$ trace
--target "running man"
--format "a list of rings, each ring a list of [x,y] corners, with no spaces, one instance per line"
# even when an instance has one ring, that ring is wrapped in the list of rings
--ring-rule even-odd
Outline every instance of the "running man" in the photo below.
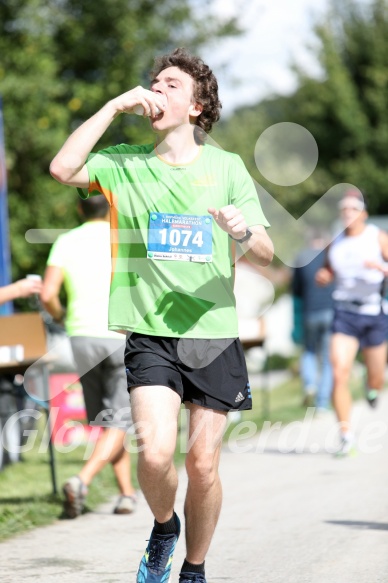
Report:
[[[316,278],[319,284],[326,285],[334,280],[335,288],[333,295],[335,306],[331,352],[334,379],[333,394],[333,405],[340,425],[341,443],[337,455],[347,455],[354,451],[354,436],[351,430],[350,421],[352,399],[349,387],[350,374],[357,352],[361,349],[367,372],[366,399],[371,407],[376,407],[378,392],[382,389],[387,358],[387,345],[388,319],[385,313],[384,286],[384,262],[388,260],[388,234],[380,230],[374,225],[366,224],[368,215],[364,201],[358,190],[351,190],[346,192],[339,205],[342,221],[345,229],[328,248],[327,265],[318,271]]]
[[[243,352],[238,337],[233,282],[236,241],[248,258],[260,265],[268,265],[273,258],[273,245],[265,230],[268,224],[262,212],[254,185],[240,158],[206,143],[206,138],[220,114],[217,80],[208,66],[181,48],[156,60],[151,76],[151,90],[137,87],[110,101],[70,136],[51,164],[51,173],[60,182],[87,190],[82,196],[103,192],[111,207],[112,275],[109,315],[109,328],[127,333],[126,364],[133,418],[137,430],[139,483],[155,519],[148,545],[137,574],[137,583],[169,582],[173,554],[180,532],[180,521],[174,509],[178,479],[173,459],[177,438],[178,417],[182,401],[187,407],[189,444],[186,460],[188,484],[185,506],[186,557],[180,572],[179,583],[205,583],[205,559],[220,514],[222,493],[218,470],[222,439],[228,411],[251,409],[251,396]],[[121,144],[90,155],[96,143],[120,113],[134,113],[141,106],[156,136],[156,143],[132,146]]]

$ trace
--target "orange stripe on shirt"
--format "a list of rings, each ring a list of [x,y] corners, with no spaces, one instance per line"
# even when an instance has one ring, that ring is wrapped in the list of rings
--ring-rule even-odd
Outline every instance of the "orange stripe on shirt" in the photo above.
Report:
[[[90,181],[88,190],[89,194],[93,192],[93,191],[97,191],[104,195],[106,199],[110,206],[112,206],[114,198],[114,196],[113,192],[108,189],[104,187],[97,180],[92,182],[91,183]]]
[[[118,226],[117,197],[113,192],[106,188],[101,185],[98,180],[90,182],[88,192],[90,193],[94,191],[101,192],[105,197],[107,201],[110,206],[110,228],[115,231],[116,235],[115,237],[111,238],[111,259],[112,263],[111,270],[111,282],[112,282],[115,271],[118,254],[118,246],[119,246],[117,234]]]
[[[112,240],[111,236],[111,257],[112,263],[111,282],[112,282],[116,267],[117,260],[118,254],[119,243],[118,239],[118,224],[117,197],[111,194],[112,198],[112,202],[110,212],[110,228],[114,231],[115,235]]]

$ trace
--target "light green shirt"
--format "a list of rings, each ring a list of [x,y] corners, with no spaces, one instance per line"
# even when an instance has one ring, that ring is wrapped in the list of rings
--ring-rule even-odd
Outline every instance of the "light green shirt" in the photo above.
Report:
[[[108,331],[108,310],[111,273],[110,240],[110,230],[108,222],[101,220],[97,221],[89,221],[65,234],[59,236],[52,248],[47,262],[48,266],[56,266],[62,269],[67,297],[67,314],[65,323],[67,332],[70,336],[83,336],[109,338],[123,338],[123,335]]]
[[[207,209],[213,207],[218,209],[232,203],[240,209],[249,225],[269,226],[262,212],[254,184],[239,156],[208,145],[201,146],[199,155],[192,163],[184,165],[171,165],[157,155],[153,145],[133,146],[122,144],[101,151],[89,157],[87,164],[90,179],[89,194],[103,193],[111,206],[112,252],[113,275],[109,308],[109,329],[124,330],[157,336],[199,338],[234,338],[238,336],[238,327],[233,290],[234,272],[234,243],[214,221]],[[162,253],[154,253],[150,246],[152,237],[164,245]],[[202,250],[206,250],[202,260],[197,259]],[[81,190],[81,196],[89,196]]]

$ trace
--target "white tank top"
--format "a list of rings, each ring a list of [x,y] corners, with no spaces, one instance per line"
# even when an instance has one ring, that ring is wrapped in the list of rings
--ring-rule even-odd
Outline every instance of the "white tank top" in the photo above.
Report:
[[[365,261],[371,261],[381,264],[385,263],[381,251],[381,247],[379,243],[379,229],[374,225],[367,225],[363,232],[357,236],[348,236],[344,233],[334,240],[329,249],[328,256],[330,265],[335,275],[335,289],[333,296],[337,308],[356,313],[370,315],[376,315],[380,313],[382,306],[382,298],[381,294],[384,276],[379,270],[365,267]]]

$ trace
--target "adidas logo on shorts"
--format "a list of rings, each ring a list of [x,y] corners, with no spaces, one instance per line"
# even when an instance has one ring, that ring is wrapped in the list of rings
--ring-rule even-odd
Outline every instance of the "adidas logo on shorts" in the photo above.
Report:
[[[241,392],[239,392],[235,400],[236,403],[243,401],[245,398]]]

